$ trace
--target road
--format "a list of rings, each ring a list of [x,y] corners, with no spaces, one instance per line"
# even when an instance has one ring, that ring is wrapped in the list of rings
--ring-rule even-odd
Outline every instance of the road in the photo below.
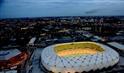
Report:
[[[28,73],[44,73],[43,69],[45,68],[42,69],[42,66],[40,66],[40,58],[42,50],[42,48],[39,48],[34,51],[30,60],[31,63],[32,61],[32,66],[31,64],[27,72]]]

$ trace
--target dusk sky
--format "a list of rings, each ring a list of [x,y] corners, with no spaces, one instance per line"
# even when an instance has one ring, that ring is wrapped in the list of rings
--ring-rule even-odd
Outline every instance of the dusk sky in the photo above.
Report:
[[[103,16],[124,15],[124,0],[0,0],[0,18],[11,18],[28,17],[36,17],[53,16]]]

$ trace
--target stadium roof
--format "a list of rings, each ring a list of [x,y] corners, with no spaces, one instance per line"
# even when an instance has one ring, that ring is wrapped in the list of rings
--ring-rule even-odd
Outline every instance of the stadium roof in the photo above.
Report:
[[[0,60],[8,60],[13,57],[19,55],[21,52],[17,49],[12,49],[10,50],[6,50],[0,51]]]
[[[58,56],[54,49],[55,47],[55,45],[52,45],[47,47],[43,50],[41,55],[42,61],[42,63],[46,69],[53,72],[58,72],[56,73],[61,72],[63,73],[68,72],[73,72],[71,73],[77,72],[81,72],[85,71],[87,72],[91,70],[95,70],[105,68],[109,68],[107,67],[112,66],[116,64],[117,62],[118,64],[119,58],[119,54],[115,51],[109,47],[105,45],[97,43],[97,44],[101,46],[104,50],[103,52],[91,55],[90,54],[88,55],[84,55],[69,57],[64,57]],[[60,43],[59,45],[61,45]]]

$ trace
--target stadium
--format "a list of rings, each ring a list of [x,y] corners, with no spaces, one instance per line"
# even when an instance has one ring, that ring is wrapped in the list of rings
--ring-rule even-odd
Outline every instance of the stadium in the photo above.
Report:
[[[22,65],[26,60],[28,56],[27,52],[21,51],[17,49],[11,49],[7,50],[4,50],[0,51],[0,69],[17,69],[19,65]]]
[[[92,42],[72,42],[68,43],[65,43],[52,45],[45,48],[44,49],[41,54],[41,62],[44,67],[49,71],[56,73],[74,73],[87,72],[91,71],[100,70],[104,68],[108,68],[113,66],[117,64],[119,61],[119,55],[116,51],[109,47],[100,43]]]

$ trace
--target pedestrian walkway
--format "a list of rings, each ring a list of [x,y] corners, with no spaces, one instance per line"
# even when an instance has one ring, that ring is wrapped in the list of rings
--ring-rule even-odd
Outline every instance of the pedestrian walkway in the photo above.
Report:
[[[26,72],[31,73],[44,73],[41,68],[40,65],[40,58],[42,50],[42,48],[37,48],[39,49],[36,49],[32,55],[31,60],[32,64],[30,69],[28,69],[30,70]]]

